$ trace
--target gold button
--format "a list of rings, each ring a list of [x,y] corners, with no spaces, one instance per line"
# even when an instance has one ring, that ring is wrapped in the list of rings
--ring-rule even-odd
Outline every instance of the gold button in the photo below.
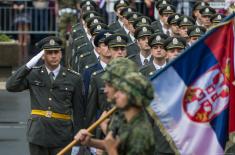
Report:
[[[53,98],[49,98],[49,101],[53,100],[51,99]]]

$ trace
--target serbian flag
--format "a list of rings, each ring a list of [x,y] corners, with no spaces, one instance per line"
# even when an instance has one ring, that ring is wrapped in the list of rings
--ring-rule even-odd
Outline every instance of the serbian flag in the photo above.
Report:
[[[155,90],[155,97],[151,105],[151,107],[158,117],[166,132],[173,142],[177,150],[177,152],[183,155],[210,155],[223,154],[225,150],[225,146],[230,133],[234,133],[235,129],[235,89],[234,66],[234,15],[231,15],[219,26],[210,31],[192,46],[184,51],[179,57],[170,63],[163,70],[152,77],[151,80]]]

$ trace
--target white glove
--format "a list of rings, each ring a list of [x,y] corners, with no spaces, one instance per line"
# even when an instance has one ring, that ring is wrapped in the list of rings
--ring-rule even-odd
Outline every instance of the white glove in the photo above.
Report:
[[[30,69],[35,66],[40,59],[43,55],[44,54],[44,50],[42,50],[42,51],[32,58],[26,65],[28,69]]]

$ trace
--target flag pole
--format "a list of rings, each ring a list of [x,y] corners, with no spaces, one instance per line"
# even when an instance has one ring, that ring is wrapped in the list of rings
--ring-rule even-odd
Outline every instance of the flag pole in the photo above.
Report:
[[[118,108],[114,107],[112,109],[108,111],[105,115],[100,118],[88,128],[87,129],[88,132],[91,132],[106,119],[116,111],[117,109]],[[79,142],[78,140],[74,140],[70,143],[57,154],[58,155],[63,155],[68,151],[75,145]]]

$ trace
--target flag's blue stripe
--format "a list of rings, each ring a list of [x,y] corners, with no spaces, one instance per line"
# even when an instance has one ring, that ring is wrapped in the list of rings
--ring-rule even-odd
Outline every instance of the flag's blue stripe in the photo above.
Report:
[[[188,85],[192,84],[197,78],[203,74],[210,68],[216,64],[217,64],[217,61],[209,48],[202,42],[197,44],[199,46],[194,46],[191,50],[184,54],[184,56],[179,58],[178,61],[172,64],[176,71],[183,80],[187,86]]]
[[[228,108],[226,109],[210,122],[211,125],[216,134],[219,144],[220,142],[221,147],[225,149],[225,147],[228,136]]]

